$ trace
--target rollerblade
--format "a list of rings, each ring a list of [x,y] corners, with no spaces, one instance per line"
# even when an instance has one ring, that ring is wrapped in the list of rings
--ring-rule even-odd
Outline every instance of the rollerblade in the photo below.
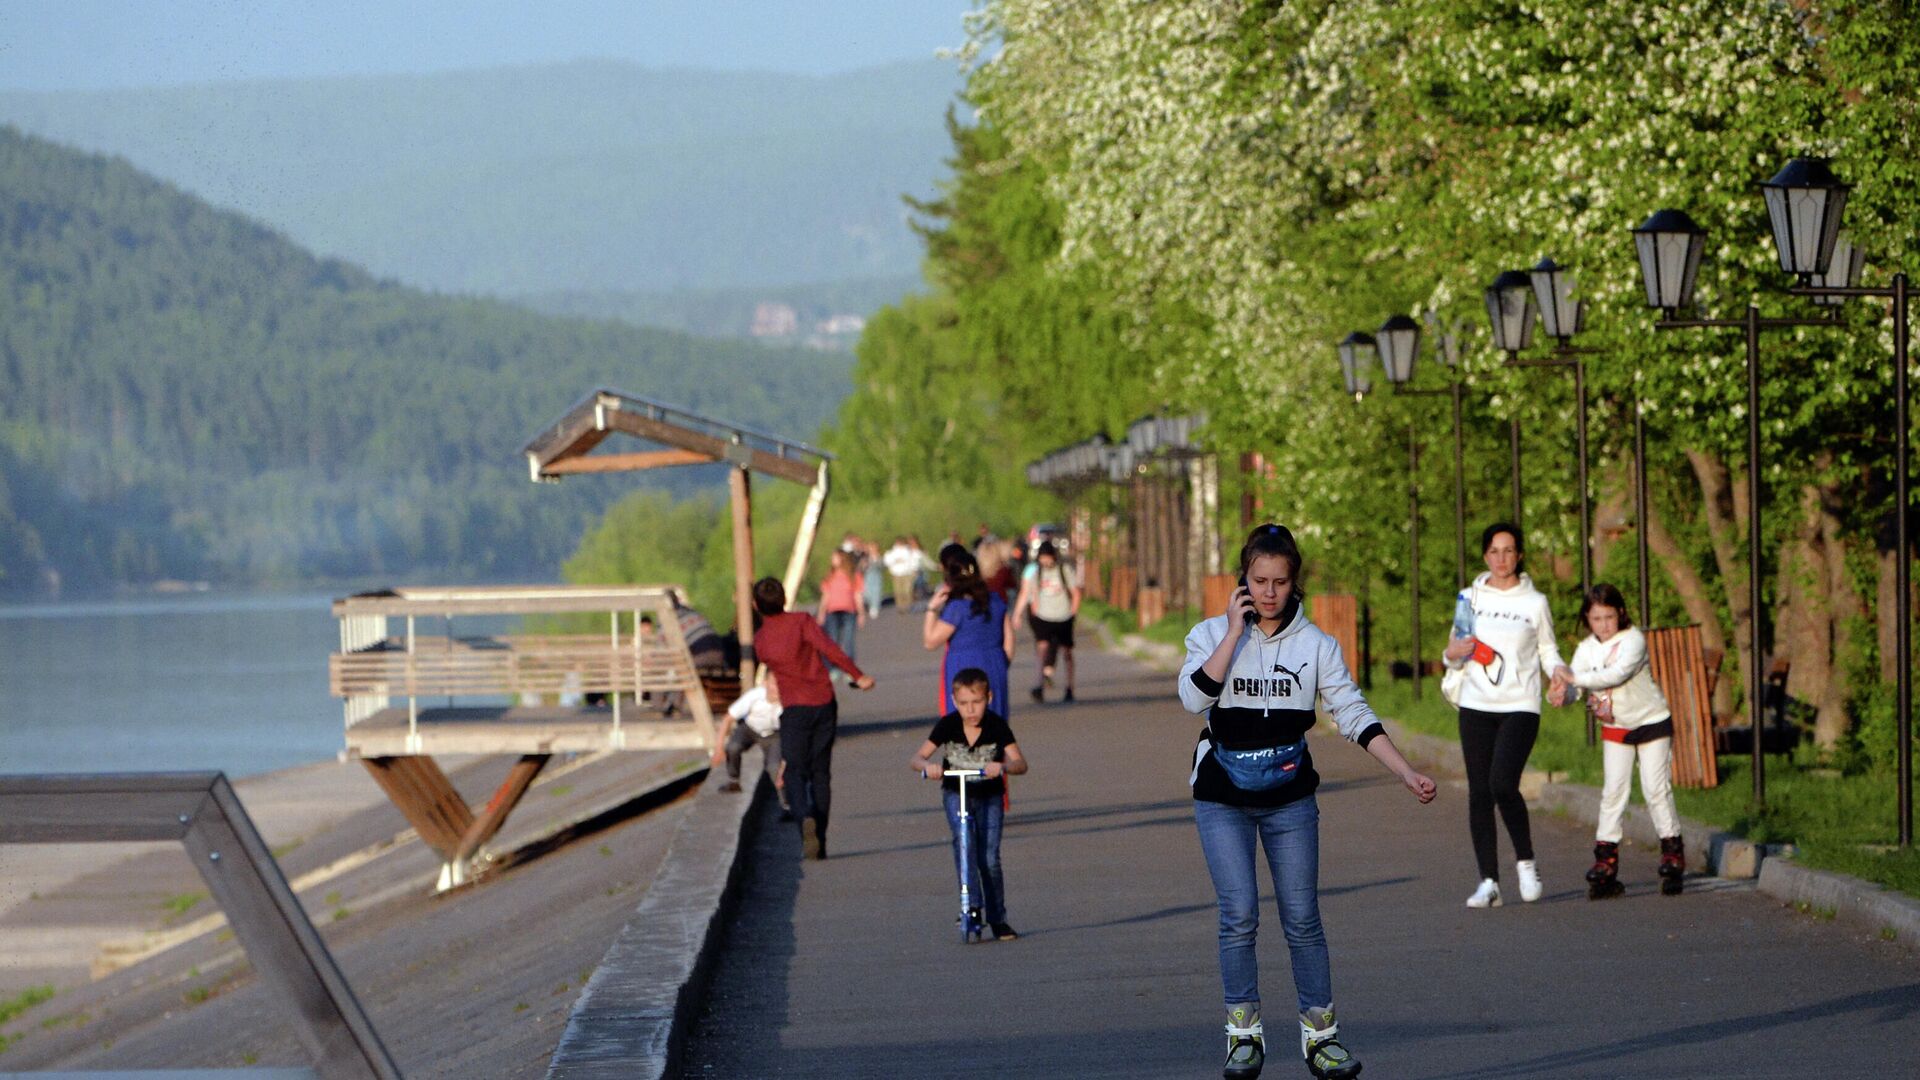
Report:
[[[1228,1054],[1223,1067],[1223,1080],[1252,1080],[1260,1075],[1264,1064],[1264,1036],[1258,1002],[1229,1005],[1226,1032],[1228,1043]]]
[[[1617,879],[1618,869],[1618,842],[1596,842],[1594,850],[1595,864],[1585,873],[1589,886],[1589,900],[1597,900],[1620,896],[1625,890]]]
[[[1657,872],[1661,880],[1660,888],[1663,895],[1679,895],[1683,890],[1683,883],[1685,868],[1685,855],[1683,838],[1678,835],[1661,839],[1661,857]]]
[[[1300,1016],[1302,1054],[1310,1071],[1317,1080],[1344,1080],[1360,1075],[1363,1066],[1341,1044],[1337,1038],[1338,1026],[1331,1005],[1324,1008],[1309,1009]]]

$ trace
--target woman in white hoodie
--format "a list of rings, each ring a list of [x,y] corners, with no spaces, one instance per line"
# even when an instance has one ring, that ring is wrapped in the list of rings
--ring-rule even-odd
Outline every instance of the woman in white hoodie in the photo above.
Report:
[[[1258,922],[1257,853],[1263,850],[1271,873],[1295,983],[1303,1058],[1316,1078],[1357,1076],[1361,1064],[1337,1041],[1328,952],[1317,905],[1318,811],[1314,793],[1319,780],[1304,738],[1316,723],[1315,700],[1322,702],[1341,734],[1369,751],[1423,803],[1433,800],[1436,785],[1405,762],[1354,684],[1335,640],[1312,624],[1300,608],[1302,559],[1291,532],[1270,523],[1253,530],[1240,554],[1241,582],[1225,612],[1192,628],[1177,688],[1184,707],[1208,717],[1196,747],[1190,776],[1199,836],[1219,903],[1219,957],[1227,1015],[1228,1054],[1222,1073],[1228,1080],[1256,1077],[1265,1062],[1255,945]]]
[[[1595,864],[1587,873],[1590,899],[1602,899],[1624,891],[1618,882],[1618,848],[1636,760],[1640,771],[1642,794],[1659,836],[1662,854],[1658,870],[1663,894],[1681,893],[1686,860],[1671,785],[1672,718],[1665,697],[1650,675],[1645,634],[1631,622],[1623,595],[1612,584],[1596,584],[1582,601],[1581,620],[1592,632],[1577,646],[1573,659],[1571,685],[1554,695],[1560,705],[1584,691],[1603,737],[1604,783],[1596,831]]]
[[[1481,881],[1466,905],[1473,908],[1501,907],[1495,815],[1496,806],[1512,841],[1521,900],[1537,901],[1544,892],[1534,860],[1528,810],[1518,782],[1539,731],[1542,673],[1558,683],[1572,675],[1557,650],[1548,602],[1522,570],[1523,535],[1518,526],[1503,522],[1488,526],[1482,534],[1483,556],[1488,568],[1466,592],[1474,613],[1472,637],[1451,639],[1443,659],[1448,669],[1465,669],[1458,702],[1461,743],[1469,790],[1468,811],[1470,833]],[[1484,662],[1473,659],[1477,647],[1494,655]]]

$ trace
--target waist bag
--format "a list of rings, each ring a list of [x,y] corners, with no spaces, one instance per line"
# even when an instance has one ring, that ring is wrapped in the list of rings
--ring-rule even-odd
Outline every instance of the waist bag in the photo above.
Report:
[[[1298,776],[1301,759],[1305,752],[1306,743],[1302,740],[1290,744],[1256,749],[1234,750],[1221,747],[1217,742],[1212,744],[1212,754],[1236,788],[1246,791],[1267,791],[1281,787]]]

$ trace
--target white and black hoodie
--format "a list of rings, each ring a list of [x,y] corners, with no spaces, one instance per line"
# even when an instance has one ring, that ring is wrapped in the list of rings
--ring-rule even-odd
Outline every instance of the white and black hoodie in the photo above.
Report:
[[[1549,676],[1564,663],[1557,649],[1548,597],[1538,591],[1527,574],[1521,573],[1515,586],[1504,590],[1489,587],[1490,572],[1482,572],[1466,591],[1475,614],[1474,637],[1492,648],[1500,658],[1492,667],[1470,660],[1442,659],[1449,668],[1467,668],[1458,704],[1460,708],[1496,713],[1540,713],[1543,696],[1541,674]]]
[[[1196,624],[1186,639],[1187,656],[1177,684],[1182,703],[1190,712],[1207,714],[1208,724],[1197,743],[1191,780],[1195,800],[1250,807],[1274,807],[1312,795],[1319,781],[1309,753],[1303,753],[1298,777],[1271,791],[1248,792],[1235,786],[1210,753],[1214,742],[1229,749],[1256,749],[1298,743],[1315,724],[1315,697],[1323,701],[1343,737],[1364,746],[1385,730],[1362,696],[1345,665],[1336,641],[1311,623],[1295,604],[1288,605],[1282,627],[1269,638],[1256,627],[1245,631],[1225,614]],[[1215,680],[1201,668],[1229,632],[1239,638],[1224,683]]]

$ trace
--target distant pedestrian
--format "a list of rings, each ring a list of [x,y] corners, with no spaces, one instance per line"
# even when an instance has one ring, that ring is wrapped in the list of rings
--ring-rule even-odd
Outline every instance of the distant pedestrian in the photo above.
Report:
[[[883,563],[883,555],[877,543],[866,542],[860,561],[860,571],[863,585],[862,599],[867,609],[867,618],[872,619],[879,617],[883,600],[886,573]]]
[[[750,687],[726,710],[713,755],[713,765],[725,765],[727,780],[719,790],[729,793],[739,793],[743,754],[757,744],[762,746],[767,774],[772,781],[779,799],[783,821],[791,820],[791,813],[782,775],[784,764],[780,751],[779,724],[782,707],[777,676],[768,673],[763,686]]]
[[[1544,890],[1534,857],[1528,811],[1519,782],[1539,730],[1542,673],[1559,682],[1571,674],[1558,653],[1548,601],[1523,570],[1524,538],[1518,526],[1499,521],[1482,531],[1483,558],[1488,568],[1463,592],[1473,611],[1473,636],[1451,638],[1443,659],[1449,669],[1465,669],[1458,700],[1460,738],[1469,791],[1468,810],[1470,835],[1481,880],[1466,906],[1479,909],[1501,906],[1495,807],[1506,826],[1514,850],[1520,899],[1537,902]],[[1473,661],[1476,648],[1493,652],[1492,662]]]
[[[1006,558],[1003,542],[995,540],[979,547],[974,554],[980,573],[989,590],[1006,603],[1011,604],[1019,581]]]
[[[856,569],[854,556],[843,549],[836,549],[830,555],[830,571],[821,584],[821,597],[818,607],[818,619],[829,637],[850,657],[856,657],[857,628],[864,627],[867,618],[862,595],[864,585]]]
[[[1344,737],[1368,750],[1424,804],[1435,798],[1435,783],[1405,762],[1353,682],[1336,641],[1309,621],[1301,607],[1303,560],[1291,532],[1272,523],[1253,530],[1239,556],[1242,586],[1234,591],[1226,614],[1202,621],[1189,632],[1177,689],[1185,708],[1208,716],[1196,748],[1190,778],[1200,841],[1219,902],[1219,954],[1227,1016],[1228,1055],[1222,1073],[1229,1079],[1258,1077],[1264,1063],[1264,1040],[1255,946],[1258,924],[1257,853],[1264,849],[1291,958],[1303,1057],[1315,1077],[1353,1077],[1361,1065],[1340,1043],[1334,1011],[1328,950],[1318,910],[1318,777],[1304,737],[1316,724],[1316,697]]]
[[[1013,651],[1014,634],[1006,603],[987,589],[974,556],[959,544],[950,544],[940,552],[945,581],[929,602],[923,625],[923,646],[929,650],[940,649],[943,653],[939,691],[941,716],[954,711],[949,688],[953,676],[967,667],[978,667],[988,675],[992,699],[1003,717],[1011,713],[1007,703],[1008,670]]]
[[[956,873],[968,873],[970,896],[980,899],[985,921],[997,941],[1013,940],[1018,936],[1008,921],[1000,848],[1004,811],[1005,776],[1025,774],[1029,767],[1005,718],[991,708],[988,673],[972,666],[957,672],[949,689],[954,708],[936,723],[910,765],[924,777],[941,778],[946,815],[953,838]],[[967,805],[972,817],[970,854],[962,849],[959,813],[959,780],[942,775],[945,769],[977,769],[984,774],[968,783]]]
[[[1579,615],[1591,633],[1575,648],[1570,681],[1556,679],[1549,699],[1560,706],[1585,692],[1589,710],[1601,726],[1604,779],[1596,831],[1595,864],[1587,873],[1590,899],[1619,895],[1618,850],[1636,762],[1639,768],[1642,794],[1660,840],[1661,854],[1658,870],[1663,894],[1682,892],[1686,858],[1671,786],[1673,723],[1666,699],[1650,674],[1646,635],[1630,621],[1624,597],[1614,585],[1596,584],[1584,597]]]
[[[916,547],[909,546],[907,539],[903,536],[897,538],[884,554],[883,558],[887,572],[891,579],[896,612],[904,613],[910,610],[915,598],[914,592],[921,570],[921,557]]]
[[[1078,580],[1072,569],[1064,565],[1051,541],[1043,541],[1024,572],[1012,619],[1017,625],[1024,616],[1034,637],[1040,677],[1029,693],[1034,702],[1044,702],[1045,689],[1051,685],[1057,666],[1064,664],[1065,672],[1064,703],[1075,701],[1074,629],[1082,595]]]
[[[856,689],[869,690],[875,683],[821,629],[813,617],[804,612],[787,612],[785,588],[779,580],[768,576],[753,584],[752,599],[757,623],[753,644],[757,658],[779,682],[782,699],[781,746],[789,802],[799,822],[804,855],[824,860],[831,798],[831,757],[837,730],[837,703],[827,665],[831,664],[851,676]]]

